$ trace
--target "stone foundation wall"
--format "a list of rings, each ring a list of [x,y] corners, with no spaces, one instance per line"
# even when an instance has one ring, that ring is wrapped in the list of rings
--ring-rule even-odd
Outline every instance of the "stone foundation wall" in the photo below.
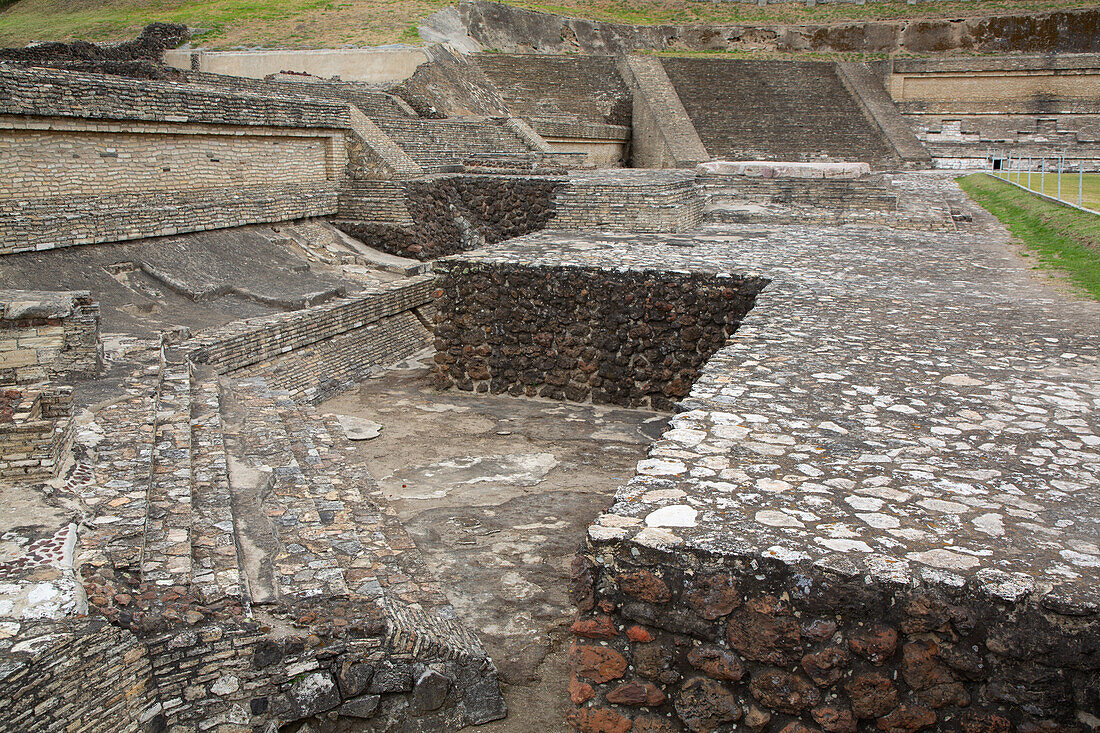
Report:
[[[792,568],[748,558],[716,558],[668,549],[620,546],[594,537],[574,561],[572,594],[578,610],[570,656],[573,673],[569,692],[576,707],[569,720],[579,731],[709,731],[742,728],[754,731],[853,733],[874,730],[892,733],[927,730],[991,733],[1091,730],[1100,698],[1100,653],[1086,641],[1100,624],[1096,616],[1046,600],[1040,607],[1010,575],[994,571],[983,588],[968,584],[948,590],[909,583],[872,583],[854,566]]]
[[[699,180],[701,185],[724,195],[742,200],[764,203],[787,203],[833,209],[859,209],[879,211],[898,211],[898,194],[892,192],[888,185],[879,180],[781,179],[768,179],[744,176],[703,175]]]
[[[687,393],[700,368],[738,326],[765,282],[760,279],[702,273],[674,273],[654,271],[615,271],[584,267],[547,267],[449,258],[435,265],[441,276],[436,294],[436,379],[440,387],[613,404],[666,410]]]
[[[346,167],[345,131],[351,125],[347,105],[303,97],[283,98],[166,81],[139,81],[120,77],[43,69],[7,69],[0,71],[0,231],[0,254],[163,235],[336,213],[336,190]]]
[[[705,200],[696,186],[693,174],[678,172],[634,171],[590,175],[578,174],[570,177],[568,184],[557,193],[554,200],[555,213],[547,228],[580,231],[593,230],[643,232],[686,232],[697,226],[703,219]]]
[[[137,638],[129,631],[112,626],[101,619],[62,622],[41,622],[22,625],[17,646],[11,638],[0,641],[0,700],[4,710],[4,729],[24,733],[41,733],[65,730],[107,730],[130,733],[158,730],[160,705],[146,650]]]
[[[54,477],[59,467],[61,455],[68,445],[71,435],[72,398],[70,387],[49,387],[25,389],[9,387],[0,389],[0,482],[23,482],[44,481]]]
[[[402,183],[407,212],[415,224],[411,227],[397,226],[369,221],[342,221],[337,224],[340,229],[372,246],[392,254],[426,260],[473,249],[487,243],[491,244],[542,229],[552,219],[554,212],[554,196],[565,184],[564,179],[537,176],[440,175]],[[345,207],[350,213],[359,210],[352,191],[345,194]]]
[[[100,320],[98,303],[93,301],[88,291],[52,292],[0,290],[0,383],[23,383],[77,377],[93,377],[103,369],[103,359],[99,328]]]

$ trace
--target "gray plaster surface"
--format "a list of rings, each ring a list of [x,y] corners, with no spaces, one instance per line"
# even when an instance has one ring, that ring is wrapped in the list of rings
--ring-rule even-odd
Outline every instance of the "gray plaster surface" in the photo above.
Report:
[[[973,210],[974,221],[956,233],[797,226],[772,229],[715,224],[686,235],[603,236],[542,232],[465,256],[475,259],[758,274],[771,280],[738,332],[707,365],[677,417],[616,497],[616,504],[589,529],[590,539],[745,556],[768,557],[797,566],[826,565],[902,582],[975,583],[1000,596],[1042,595],[1062,607],[1097,605],[1100,574],[1100,305],[1057,290],[1030,273],[1008,243],[1006,232],[984,212]],[[940,176],[915,174],[898,178],[906,193],[969,207],[953,182]]]
[[[434,391],[426,367],[414,363],[363,383],[359,389],[322,403],[322,411],[368,419],[384,425],[377,439],[356,443],[353,460],[363,461],[379,483],[450,599],[460,620],[479,635],[501,673],[509,709],[508,719],[479,728],[491,731],[565,730],[568,673],[566,633],[574,612],[568,596],[569,566],[588,525],[610,505],[613,490],[627,480],[647,447],[664,429],[669,415],[643,411]]]

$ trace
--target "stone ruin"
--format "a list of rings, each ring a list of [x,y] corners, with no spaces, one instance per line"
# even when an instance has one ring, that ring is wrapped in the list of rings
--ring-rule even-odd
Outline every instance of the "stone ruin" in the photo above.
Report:
[[[935,170],[975,159],[975,139],[948,146],[922,120],[991,104],[990,99],[927,103],[918,81],[985,65],[985,60],[905,61],[886,70],[865,64],[502,54],[455,55],[441,47],[408,81],[385,85],[288,75],[256,80],[160,66],[159,53],[186,37],[183,29],[159,25],[122,47],[54,44],[0,53],[0,493],[13,509],[0,528],[0,729],[16,731],[442,731],[493,722],[513,731],[498,668],[449,578],[437,574],[339,421],[317,405],[403,360],[427,357],[439,390],[653,410],[670,420],[628,479],[571,544],[569,673],[557,680],[562,729],[596,732],[719,731],[1095,731],[1100,729],[1100,341],[1100,308],[1039,283],[1012,257],[1006,232]],[[1066,118],[1084,151],[1094,112],[1065,91]],[[1031,62],[1012,62],[1040,75],[1059,67],[1100,68],[1085,58]],[[1006,124],[1030,111],[1015,102],[1001,110]]]

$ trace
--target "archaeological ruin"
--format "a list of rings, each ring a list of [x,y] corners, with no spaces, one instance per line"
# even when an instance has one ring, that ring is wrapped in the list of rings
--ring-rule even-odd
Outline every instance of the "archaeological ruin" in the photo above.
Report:
[[[319,52],[205,51],[180,25],[154,24],[127,44],[45,43],[0,52],[0,731],[284,733],[387,731],[775,732],[1097,733],[1100,729],[1100,305],[1032,272],[1004,227],[958,188],[959,172],[990,167],[994,155],[1064,155],[1094,171],[1100,163],[1100,17],[1095,9],[944,21],[782,27],[621,26],[466,0],[427,19],[417,48]],[[881,54],[874,61],[822,60],[834,50]]]

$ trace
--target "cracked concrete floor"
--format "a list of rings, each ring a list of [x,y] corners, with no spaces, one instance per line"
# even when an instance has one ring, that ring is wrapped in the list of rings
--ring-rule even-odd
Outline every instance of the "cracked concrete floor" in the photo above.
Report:
[[[383,426],[378,438],[356,442],[355,457],[365,462],[384,490],[464,623],[478,632],[501,673],[509,717],[476,729],[493,733],[567,730],[567,631],[574,613],[568,597],[569,565],[588,525],[609,505],[615,489],[630,477],[649,444],[663,431],[669,415],[636,410],[433,390],[426,365],[415,361],[363,383],[360,387],[321,404],[320,411],[372,420]]]

